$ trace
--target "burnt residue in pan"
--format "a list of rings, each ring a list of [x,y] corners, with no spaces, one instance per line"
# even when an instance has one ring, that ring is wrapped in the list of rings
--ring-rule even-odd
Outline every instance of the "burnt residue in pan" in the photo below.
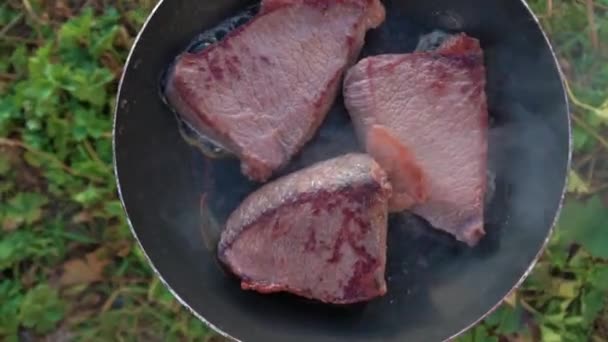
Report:
[[[195,37],[185,50],[186,51],[192,53],[197,53],[202,51],[209,46],[222,40],[228,33],[245,24],[251,20],[256,15],[259,10],[259,6],[251,6],[240,12],[234,16],[225,20],[213,28],[207,30]]]

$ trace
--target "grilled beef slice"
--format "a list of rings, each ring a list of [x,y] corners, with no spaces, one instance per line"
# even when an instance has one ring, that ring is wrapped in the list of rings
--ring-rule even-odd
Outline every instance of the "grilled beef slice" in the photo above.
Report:
[[[478,41],[460,33],[445,40],[437,50],[398,55],[384,55],[367,58],[348,71],[344,84],[345,101],[358,135],[368,150],[387,172],[395,194],[391,200],[391,210],[396,211],[409,208],[437,228],[452,234],[458,239],[472,246],[485,234],[483,216],[486,185],[488,114],[485,91],[486,77],[482,51]]]
[[[322,162],[269,183],[249,196],[229,218],[219,245],[219,258],[241,281],[242,288],[263,293],[286,292],[332,304],[348,304],[370,300],[386,293],[385,273],[388,200],[391,190],[386,174],[372,158],[364,154],[350,154]]]
[[[228,34],[223,40],[197,53],[185,53],[178,58],[169,74],[166,90],[166,98],[176,111],[192,128],[240,158],[243,173],[252,180],[265,181],[278,169],[284,166],[314,135],[335,100],[346,68],[353,64],[363,45],[366,31],[382,24],[385,16],[384,8],[379,0],[348,0],[332,1],[310,0],[264,0],[258,15],[249,22]]]

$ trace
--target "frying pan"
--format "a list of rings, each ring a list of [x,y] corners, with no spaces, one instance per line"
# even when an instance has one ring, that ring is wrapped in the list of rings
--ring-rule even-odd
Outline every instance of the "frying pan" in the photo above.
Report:
[[[571,153],[569,112],[558,65],[550,46],[537,21],[525,3],[517,0],[384,0],[388,16],[384,26],[369,33],[362,56],[413,51],[421,35],[439,29],[450,32],[465,32],[480,40],[484,49],[488,78],[487,92],[491,117],[489,161],[491,190],[485,216],[487,235],[477,248],[468,248],[432,229],[416,217],[404,213],[390,218],[387,275],[389,293],[384,297],[366,304],[344,307],[326,306],[287,295],[262,295],[240,290],[238,281],[224,272],[217,262],[213,244],[222,223],[243,198],[258,186],[243,179],[236,160],[209,158],[183,139],[173,114],[159,95],[163,73],[175,57],[190,45],[194,37],[255,3],[243,0],[165,0],[157,5],[137,39],[125,69],[120,88],[114,128],[115,170],[121,197],[132,229],[155,271],[176,297],[200,319],[226,336],[241,341],[441,341],[458,335],[485,316],[526,277],[547,242],[562,202]],[[359,148],[350,129],[342,99],[338,98],[320,132],[285,172]]]

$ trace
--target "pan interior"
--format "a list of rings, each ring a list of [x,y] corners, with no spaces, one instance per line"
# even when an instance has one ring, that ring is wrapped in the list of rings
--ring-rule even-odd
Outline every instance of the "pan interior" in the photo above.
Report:
[[[439,232],[428,228],[425,222],[412,215],[394,215],[390,218],[387,278],[389,293],[384,297],[366,304],[337,308],[311,302],[288,295],[266,296],[240,290],[238,281],[223,272],[215,257],[215,247],[223,222],[245,197],[260,185],[247,181],[241,174],[238,161],[228,158],[210,158],[184,140],[173,115],[157,92],[163,73],[176,55],[185,49],[205,48],[192,43],[193,38],[256,4],[248,1],[218,1],[170,0],[160,4],[144,29],[127,66],[119,98],[115,129],[115,158],[120,191],[134,231],[155,268],[179,298],[197,314],[222,331],[239,340],[342,341],[433,341],[448,338],[474,322],[495,305],[522,277],[539,252],[549,232],[560,204],[569,157],[569,131],[567,107],[555,61],[542,33],[523,3],[507,0],[490,2],[482,0],[440,1],[384,0],[388,17],[384,25],[368,34],[362,57],[384,53],[402,53],[414,51],[421,35],[437,29],[453,32],[463,31],[479,39],[484,49],[488,76],[487,90],[491,119],[489,165],[495,180],[495,190],[485,214],[487,236],[477,248],[470,249]],[[288,173],[319,161],[360,149],[340,96],[317,135],[281,174]]]

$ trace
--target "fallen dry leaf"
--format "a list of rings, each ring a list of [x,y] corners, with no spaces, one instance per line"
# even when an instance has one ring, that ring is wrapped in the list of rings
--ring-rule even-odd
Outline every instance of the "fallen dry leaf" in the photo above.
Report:
[[[23,273],[21,277],[21,281],[23,285],[27,288],[32,287],[35,283],[37,280],[37,273],[39,268],[38,266],[34,264]]]
[[[10,232],[16,230],[21,224],[22,223],[17,220],[9,218],[7,218],[2,221],[2,230],[4,230],[6,232]]]
[[[86,210],[78,213],[73,216],[71,221],[75,224],[80,224],[92,222],[94,218],[91,212]]]
[[[58,282],[63,286],[69,286],[79,284],[88,284],[103,280],[103,269],[109,264],[109,260],[101,258],[100,259],[98,251],[96,251],[86,255],[84,259],[81,258],[70,260],[64,263],[63,268],[63,272]]]
[[[126,257],[130,254],[132,246],[132,243],[129,241],[123,241],[117,246],[119,247],[116,251],[116,255],[120,257]]]
[[[506,297],[505,296],[504,302],[513,308],[517,306],[517,292],[514,291],[511,293]]]
[[[55,17],[62,18],[69,18],[73,16],[73,12],[69,5],[66,2],[66,0],[55,0],[54,6],[55,7],[51,9],[51,11]]]

